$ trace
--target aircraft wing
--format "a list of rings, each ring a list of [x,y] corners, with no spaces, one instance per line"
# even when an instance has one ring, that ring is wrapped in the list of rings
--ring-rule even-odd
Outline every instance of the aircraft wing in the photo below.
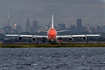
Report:
[[[17,37],[30,38],[34,37],[37,38],[43,38],[43,37],[47,38],[47,36],[45,35],[25,35],[13,34],[5,34],[5,36],[10,36]]]
[[[60,35],[56,37],[58,38],[62,37],[63,38],[76,37],[87,37],[91,36],[89,37],[96,36],[100,36],[102,34],[86,34],[82,35]]]
[[[55,31],[58,32],[65,32],[69,30],[62,30],[60,31]]]

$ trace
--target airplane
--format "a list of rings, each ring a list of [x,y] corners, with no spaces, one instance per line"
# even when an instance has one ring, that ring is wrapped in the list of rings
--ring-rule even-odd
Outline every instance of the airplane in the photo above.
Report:
[[[91,36],[99,36],[102,34],[91,34],[77,35],[57,35],[58,32],[63,32],[68,30],[66,30],[56,31],[54,27],[54,23],[53,14],[52,16],[52,26],[48,31],[44,31],[47,32],[47,35],[27,35],[13,34],[5,34],[5,36],[12,36],[16,37],[14,36],[18,37],[19,40],[22,40],[24,38],[32,38],[30,39],[34,42],[38,39],[42,39],[42,42],[45,42],[46,38],[49,42],[54,41],[55,41],[59,39],[61,43],[63,40],[61,39],[66,38],[69,40],[67,41],[73,41],[73,38],[80,37],[78,38],[82,38],[83,41],[87,40],[88,35],[89,36],[93,37]]]

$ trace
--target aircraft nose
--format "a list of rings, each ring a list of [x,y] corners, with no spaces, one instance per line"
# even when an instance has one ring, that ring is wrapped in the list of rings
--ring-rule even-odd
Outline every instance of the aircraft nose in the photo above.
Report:
[[[52,35],[54,35],[54,33],[49,34]]]
[[[54,34],[53,30],[50,34],[50,35],[54,35]]]

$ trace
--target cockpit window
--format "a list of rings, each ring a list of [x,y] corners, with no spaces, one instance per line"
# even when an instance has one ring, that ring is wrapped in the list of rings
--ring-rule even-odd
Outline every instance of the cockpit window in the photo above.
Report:
[[[55,29],[51,29],[49,30],[53,30]]]

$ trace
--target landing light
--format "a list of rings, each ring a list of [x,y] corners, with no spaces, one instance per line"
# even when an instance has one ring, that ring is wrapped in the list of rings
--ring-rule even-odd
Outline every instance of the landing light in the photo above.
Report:
[[[50,40],[53,41],[53,39]]]

